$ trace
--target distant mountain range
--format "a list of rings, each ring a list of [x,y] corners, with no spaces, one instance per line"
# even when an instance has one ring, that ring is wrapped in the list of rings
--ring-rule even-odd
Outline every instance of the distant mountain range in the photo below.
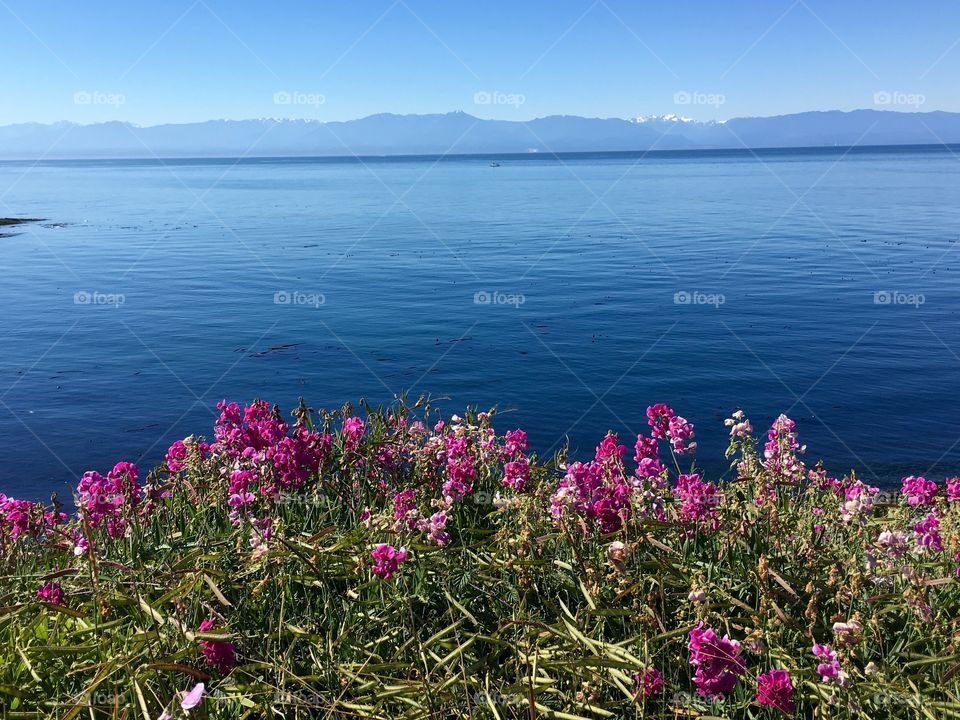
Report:
[[[702,122],[674,115],[616,119],[552,116],[527,121],[483,120],[462,112],[421,115],[380,114],[344,122],[266,119],[237,121],[225,120],[143,127],[119,121],[85,125],[64,122],[51,124],[30,123],[0,126],[0,159],[239,157],[441,154],[485,154],[704,149],[960,143],[960,113],[859,110],[849,112],[832,111]]]

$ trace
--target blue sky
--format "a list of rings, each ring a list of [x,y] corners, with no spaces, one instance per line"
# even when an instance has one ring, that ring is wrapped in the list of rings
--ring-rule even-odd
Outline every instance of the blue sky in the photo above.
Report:
[[[0,123],[126,120],[146,125],[220,118],[293,117],[340,121],[379,112],[422,113],[462,110],[481,117],[520,119],[556,114],[614,117],[676,113],[699,119],[778,114],[813,109],[960,110],[960,4],[950,0],[912,3],[853,0],[765,0],[670,2],[610,0],[313,0],[179,0],[119,2],[62,0],[0,0],[2,102]]]

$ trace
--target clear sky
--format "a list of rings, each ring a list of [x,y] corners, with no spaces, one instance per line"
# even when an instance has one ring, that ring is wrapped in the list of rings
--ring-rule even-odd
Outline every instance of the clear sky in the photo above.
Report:
[[[637,0],[141,0],[0,0],[2,97],[0,123],[126,120],[146,125],[223,118],[281,117],[344,120],[380,112],[423,113],[463,110],[480,117],[524,119],[552,114],[616,117],[676,113],[699,119],[778,114],[815,109],[960,110],[960,4],[953,0],[751,0],[674,2]]]

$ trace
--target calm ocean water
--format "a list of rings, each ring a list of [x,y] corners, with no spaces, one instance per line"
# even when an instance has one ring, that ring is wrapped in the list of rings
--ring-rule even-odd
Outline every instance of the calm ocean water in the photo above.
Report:
[[[960,163],[954,148],[828,150],[499,157],[469,157],[342,160],[245,160],[0,163],[0,215],[46,218],[1,240],[0,333],[0,493],[37,498],[68,488],[85,469],[108,470],[119,458],[154,465],[174,438],[211,431],[217,400],[265,398],[290,410],[301,394],[315,407],[429,392],[452,414],[467,405],[500,407],[499,428],[525,427],[541,454],[565,441],[587,452],[609,427],[627,437],[645,427],[644,409],[655,401],[668,402],[697,425],[700,464],[717,473],[726,468],[724,416],[742,406],[760,431],[782,410],[795,418],[810,460],[822,457],[837,473],[854,466],[866,479],[887,482],[907,473],[960,474],[960,247]]]

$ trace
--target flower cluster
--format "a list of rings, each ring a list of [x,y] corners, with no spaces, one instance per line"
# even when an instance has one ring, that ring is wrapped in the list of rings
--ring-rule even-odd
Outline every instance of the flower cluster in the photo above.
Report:
[[[224,676],[233,670],[236,660],[235,645],[228,641],[202,640],[199,643],[202,652],[208,664],[216,668]],[[200,623],[199,632],[211,632],[219,625],[215,619],[207,618]]]
[[[93,529],[104,527],[108,536],[113,539],[123,537],[132,519],[137,514],[143,495],[139,482],[137,467],[130,462],[119,462],[105,477],[95,471],[89,471],[84,474],[77,487],[78,505]]]
[[[688,648],[690,652],[689,663],[696,668],[694,680],[699,695],[709,697],[721,697],[732,690],[738,679],[746,670],[746,665],[740,654],[741,650],[740,643],[731,639],[726,634],[720,639],[713,630],[705,627],[702,621],[697,627],[690,630]]]
[[[385,543],[381,543],[370,553],[375,562],[372,572],[386,580],[391,580],[399,569],[400,565],[406,561],[409,552],[404,547],[396,548],[391,545]]]
[[[649,668],[641,673],[636,673],[633,677],[635,685],[635,696],[641,700],[645,700],[663,691],[664,683],[663,677],[659,670],[655,668]]]
[[[797,455],[805,453],[806,447],[800,445],[795,432],[795,422],[785,415],[781,414],[773,423],[767,434],[767,442],[764,447],[764,468],[774,476],[792,482],[797,482],[805,476],[805,468]]]
[[[65,596],[60,584],[61,583],[47,582],[37,590],[36,597],[42,601],[56,605],[65,605]]]
[[[820,661],[817,667],[817,673],[821,676],[821,680],[826,683],[830,683],[841,687],[847,684],[848,675],[841,667],[837,654],[829,645],[819,644],[814,644],[812,650],[814,657]]]
[[[922,477],[918,476],[909,476],[902,479],[902,492],[906,497],[908,505],[912,507],[921,506],[927,506],[931,505],[937,493],[937,484]]]
[[[758,704],[776,709],[788,715],[793,715],[797,709],[793,699],[794,690],[790,674],[787,670],[772,670],[757,676],[758,687],[756,697]]]
[[[597,450],[597,460],[587,463],[576,462],[568,466],[565,476],[561,479],[557,489],[551,498],[551,512],[555,518],[560,518],[568,509],[592,522],[601,533],[609,533],[620,529],[630,514],[630,501],[631,487],[613,462],[603,462],[611,457],[602,455],[610,448],[602,444]]]
[[[486,623],[510,619],[544,627],[555,607],[621,660],[629,652],[633,675],[591,682],[580,698],[604,707],[626,699],[655,717],[673,710],[664,692],[697,692],[696,710],[722,700],[721,710],[773,717],[828,702],[840,713],[864,701],[870,657],[884,663],[883,681],[909,680],[902,658],[951,657],[954,632],[941,630],[956,611],[955,573],[960,576],[960,477],[938,484],[918,475],[902,478],[903,503],[889,503],[854,475],[832,478],[821,466],[805,469],[794,422],[781,414],[770,427],[761,450],[742,411],[729,418],[732,480],[711,482],[695,467],[683,470],[681,455],[695,448],[693,425],[664,403],[646,409],[650,433],[637,435],[631,459],[616,433],[608,432],[589,456],[559,466],[538,463],[524,430],[497,435],[486,413],[438,420],[429,409],[421,422],[399,411],[357,417],[349,407],[323,417],[316,429],[305,406],[289,425],[272,406],[258,400],[245,407],[221,402],[212,445],[192,436],[171,444],[163,468],[141,484],[137,467],[121,461],[105,477],[91,470],[79,481],[75,521],[35,503],[0,496],[0,560],[26,569],[11,591],[22,611],[69,618],[100,598],[85,585],[95,572],[106,589],[158,556],[181,556],[181,569],[229,559],[237,569],[235,583],[220,564],[213,593],[231,598],[199,624],[199,636],[175,633],[187,648],[150,647],[157,657],[200,660],[205,674],[228,675],[237,666],[237,649],[217,627],[235,627],[259,675],[272,673],[262,659],[286,652],[282,644],[261,646],[247,619],[270,620],[270,599],[290,595],[282,610],[291,627],[314,627],[327,593],[348,605],[364,639],[387,638],[401,616],[389,616],[407,588],[416,593],[415,613],[427,636],[443,637],[433,608],[462,607],[474,617],[459,633],[487,633]],[[191,592],[161,605],[184,628],[212,612],[205,582],[190,581]],[[877,647],[900,624],[911,624],[908,651]],[[564,663],[555,663],[556,688],[585,686]],[[298,580],[274,594],[270,576],[290,567]],[[291,668],[329,660],[311,652],[289,654]],[[165,687],[164,708],[174,713],[182,685]],[[201,548],[208,532],[217,541],[184,564],[182,547]],[[503,643],[503,678],[522,664]],[[474,648],[463,644],[464,662],[479,668]],[[555,633],[548,640],[560,658],[566,640]],[[431,665],[441,657],[432,651],[411,661]],[[391,664],[410,662],[405,646]],[[52,562],[32,563],[34,549]],[[144,595],[164,597],[146,582]],[[515,646],[537,635],[515,634]],[[323,652],[353,652],[346,645]]]
[[[506,433],[503,451],[505,457],[503,486],[508,487],[519,493],[523,492],[530,478],[530,462],[525,452],[528,448],[527,435],[524,431],[519,429]]]
[[[943,550],[943,542],[939,531],[940,525],[939,520],[935,514],[931,513],[915,525],[914,528],[918,545],[938,552]]]
[[[22,538],[38,539],[49,534],[56,525],[67,520],[66,514],[46,511],[42,504],[8,497],[0,492],[0,549],[6,539],[15,542]]]
[[[673,452],[680,454],[687,452],[693,452],[696,448],[696,443],[691,441],[694,437],[694,428],[686,419],[676,414],[672,408],[663,403],[659,403],[647,408],[648,423],[652,429],[651,433],[654,438],[667,440]]]
[[[718,491],[713,483],[704,483],[700,478],[699,474],[682,474],[678,476],[674,492],[680,504],[680,516],[685,523],[707,527],[714,530],[718,529],[717,510],[719,503]]]

